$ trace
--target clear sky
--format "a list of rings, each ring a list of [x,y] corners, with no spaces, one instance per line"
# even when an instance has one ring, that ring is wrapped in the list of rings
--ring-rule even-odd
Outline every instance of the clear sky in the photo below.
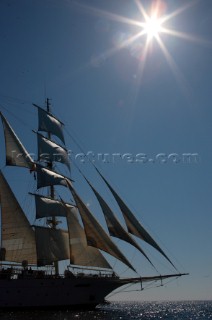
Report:
[[[33,102],[43,106],[46,97],[52,98],[53,112],[67,125],[66,139],[69,148],[76,153],[72,156],[83,171],[90,167],[82,163],[83,157],[76,154],[82,152],[73,142],[69,133],[75,137],[85,153],[93,154],[97,165],[159,243],[163,249],[181,272],[190,272],[189,276],[182,278],[163,287],[139,292],[120,294],[113,298],[134,300],[185,299],[212,299],[212,170],[211,166],[212,160],[212,112],[211,108],[212,92],[211,86],[212,80],[212,0],[196,1],[170,0],[158,2],[158,17],[165,17],[158,33],[154,33],[152,37],[142,34],[145,18],[142,13],[142,7],[149,16],[153,1],[113,0],[33,0],[0,0],[0,75],[1,79],[0,96],[1,109],[14,127],[30,152],[35,152],[36,139],[30,130],[36,128],[36,110],[31,106]],[[131,246],[120,244],[122,249],[141,274],[148,274],[145,263]],[[82,189],[82,197],[97,212],[97,203],[91,201],[91,193],[85,183],[81,182],[72,172],[78,190]],[[11,168],[11,173],[5,169],[9,177],[17,183],[13,174],[15,170]],[[98,154],[107,154],[105,162],[98,158]],[[88,176],[94,183],[92,169],[88,169]],[[1,151],[0,161],[3,168],[5,160]],[[1,129],[0,145],[2,150],[4,143]],[[155,252],[144,246],[149,254],[154,257]],[[106,196],[106,191],[98,180],[99,187]],[[97,218],[104,219],[97,213]],[[155,270],[150,269],[150,275]]]

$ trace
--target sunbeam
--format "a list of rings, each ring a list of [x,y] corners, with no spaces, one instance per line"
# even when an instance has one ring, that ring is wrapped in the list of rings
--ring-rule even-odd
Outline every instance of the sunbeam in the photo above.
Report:
[[[189,88],[188,83],[172,57],[162,41],[158,36],[157,40],[162,51],[170,68],[171,69],[173,74],[180,89],[184,94],[184,95],[188,97],[189,95]]]
[[[198,44],[199,44],[211,47],[212,46],[212,42],[208,40],[197,37],[187,33],[181,32],[174,30],[165,28],[161,28],[161,32],[176,37]]]
[[[134,42],[139,38],[146,33],[144,30],[143,30],[138,33],[128,38],[121,42],[116,46],[105,51],[96,57],[95,59],[97,62],[102,59],[102,56],[106,57],[104,58],[106,59],[110,57],[120,50],[127,47],[132,43]]]

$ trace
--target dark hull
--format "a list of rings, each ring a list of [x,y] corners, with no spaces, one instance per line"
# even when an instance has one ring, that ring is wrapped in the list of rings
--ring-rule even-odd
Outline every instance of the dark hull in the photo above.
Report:
[[[61,308],[67,307],[68,308],[93,309],[99,304],[103,303],[106,296],[111,292],[126,283],[117,278],[49,278],[40,279],[32,278],[28,279],[24,278],[22,279],[0,279],[0,308],[39,308],[50,308],[54,307]]]

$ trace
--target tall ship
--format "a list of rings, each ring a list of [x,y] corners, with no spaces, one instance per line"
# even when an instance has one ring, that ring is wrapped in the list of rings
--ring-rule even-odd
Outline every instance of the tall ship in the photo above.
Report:
[[[176,278],[182,276],[165,253],[139,221],[114,188],[103,175],[101,171],[93,164],[96,175],[102,182],[111,194],[120,210],[125,226],[118,219],[114,212],[84,172],[79,171],[98,203],[105,220],[106,231],[79,194],[70,175],[65,175],[57,170],[58,166],[65,166],[70,169],[70,161],[66,147],[63,131],[64,124],[52,114],[49,98],[44,108],[34,105],[38,113],[38,131],[33,133],[37,135],[38,153],[36,161],[32,158],[3,114],[1,113],[5,143],[6,166],[12,166],[23,167],[30,172],[30,179],[34,180],[36,185],[35,190],[28,190],[33,201],[34,215],[33,222],[29,220],[7,180],[3,170],[0,171],[1,240],[0,247],[0,308],[21,308],[68,307],[87,308],[91,309],[104,302],[107,296],[117,288],[130,284],[141,284],[141,289],[145,284],[170,278]],[[137,273],[135,268],[119,247],[113,242],[112,237],[126,242],[135,248],[151,266],[155,274],[147,276],[142,276]],[[160,274],[142,247],[143,242],[157,250],[167,263],[173,268],[174,272],[167,274]],[[112,267],[110,261],[110,255],[135,273],[135,277],[121,277]],[[70,201],[64,200],[63,191],[69,194]],[[18,185],[22,191],[21,178]]]

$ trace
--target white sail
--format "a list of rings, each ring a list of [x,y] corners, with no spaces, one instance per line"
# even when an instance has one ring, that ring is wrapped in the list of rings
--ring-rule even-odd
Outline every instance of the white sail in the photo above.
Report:
[[[65,260],[70,258],[69,241],[69,239],[68,232],[64,230],[47,228],[43,227],[33,226],[35,227],[35,231],[36,241],[38,265],[49,265],[56,261],[58,261]]]
[[[42,134],[37,133],[38,143],[38,160],[40,160],[50,162],[59,162],[65,164],[68,168],[70,171],[70,163],[66,149],[65,149],[54,142],[48,139],[41,135]]]
[[[38,109],[38,121],[39,119],[38,129],[39,131],[43,131],[48,132],[56,136],[65,144],[65,142],[63,132],[63,124],[51,114],[38,106],[34,104]]]
[[[16,166],[25,167],[31,169],[33,169],[35,165],[30,155],[22,144],[12,128],[8,122],[2,114],[3,113],[0,113],[4,129],[5,142],[6,148],[6,165],[11,166]]]
[[[130,233],[140,238],[149,244],[156,249],[175,267],[168,257],[167,256],[155,241],[144,228],[131,211],[119,196],[116,192],[102,175],[96,167],[95,166],[96,170],[97,171],[104,181],[110,190],[118,204],[125,220],[128,230]]]
[[[54,199],[49,198],[38,194],[33,194],[35,198],[36,210],[36,219],[38,219],[46,217],[61,216],[66,217],[67,213],[67,211],[66,207],[68,208],[72,208],[73,206],[66,204],[64,205],[61,201]]]
[[[104,214],[108,229],[111,236],[116,237],[129,243],[139,250],[146,258],[151,264],[153,264],[152,263],[146,254],[140,247],[136,242],[127,232],[122,226],[111,209],[105,201],[97,191],[90,183],[87,179],[87,178],[84,177],[90,186],[94,193],[95,194]]]
[[[92,214],[87,207],[80,198],[74,189],[70,186],[69,182],[68,185],[72,193],[81,216],[84,226],[86,236],[88,245],[91,246],[98,248],[106,252],[120,260],[130,268],[135,271],[135,270],[128,260],[125,257],[115,244],[114,244],[110,238]]]
[[[73,208],[67,208],[67,219],[69,231],[70,247],[70,263],[75,265],[88,266],[103,268],[107,268],[111,269],[111,267],[107,261],[98,249],[87,245],[86,237],[85,232],[79,222],[77,215],[77,210],[74,206]]]
[[[36,250],[35,237],[34,232],[31,227],[24,213],[16,199],[12,191],[2,173],[0,171],[0,192],[1,214],[1,219],[2,231],[1,236],[2,240],[1,247],[1,253],[5,253],[5,257],[1,257],[1,260],[4,260],[14,262],[21,262],[26,259],[30,263],[35,264],[37,261]]]
[[[38,188],[56,185],[61,185],[67,187],[67,178],[49,169],[43,167],[37,164],[36,166],[37,178],[37,188]]]

